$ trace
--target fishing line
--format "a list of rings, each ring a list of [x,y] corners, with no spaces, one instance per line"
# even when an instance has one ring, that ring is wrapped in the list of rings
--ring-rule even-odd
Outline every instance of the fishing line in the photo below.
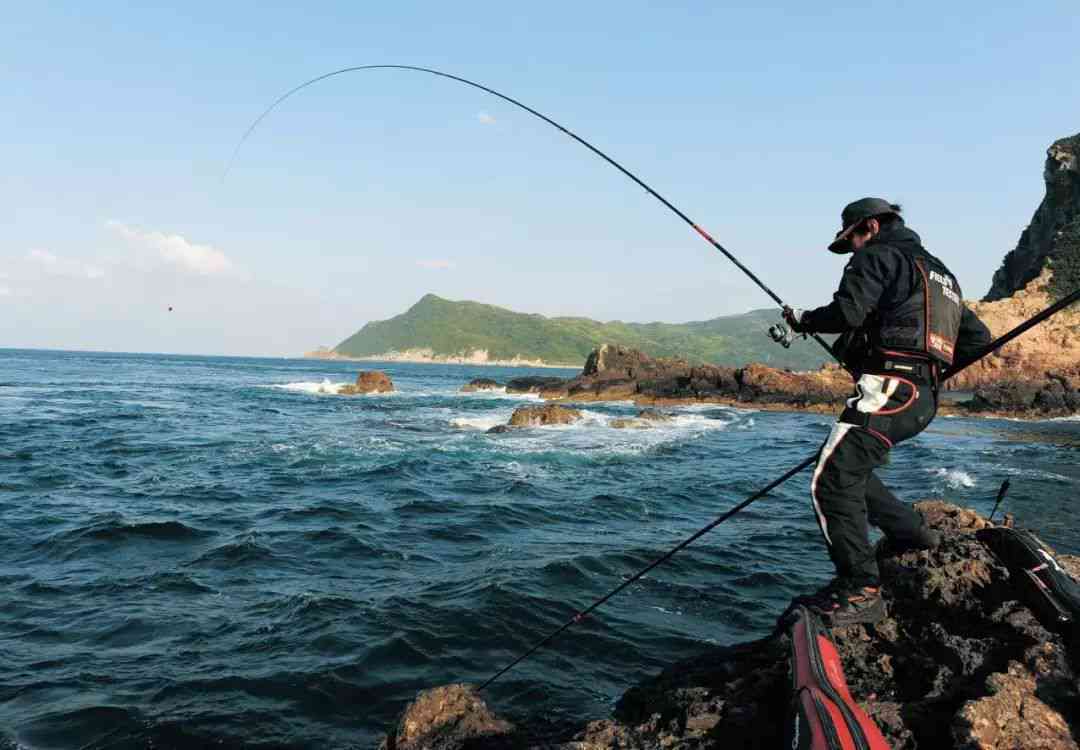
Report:
[[[283,102],[303,89],[322,81],[343,74],[362,71],[391,69],[421,72],[458,82],[491,94],[527,112],[554,127],[582,145],[617,169],[674,213],[736,266],[772,299],[781,309],[786,306],[783,300],[756,275],[708,233],[670,202],[633,173],[600,149],[551,118],[511,97],[477,82],[456,75],[425,67],[406,65],[379,64],[348,67],[321,75],[298,85],[281,95],[255,119],[245,132],[236,146],[221,179],[225,179],[235,162],[241,148],[260,123]],[[816,334],[810,334],[830,355],[835,357],[828,343]]]
[[[527,658],[624,589],[716,527],[817,461],[819,451],[724,513],[606,594],[588,607],[575,615],[481,684],[477,690],[484,689],[519,663]],[[1069,295],[983,347],[961,362],[955,364],[945,371],[941,379],[941,383],[978,361],[1039,323],[1045,320],[1080,299],[1080,287]]]

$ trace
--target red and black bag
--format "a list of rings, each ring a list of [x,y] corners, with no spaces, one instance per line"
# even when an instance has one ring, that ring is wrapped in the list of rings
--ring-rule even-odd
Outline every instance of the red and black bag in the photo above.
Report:
[[[803,607],[797,607],[791,633],[791,670],[794,694],[787,730],[785,749],[796,750],[890,750],[878,728],[854,700],[849,691],[838,654],[820,619]]]
[[[1075,638],[1080,632],[1080,585],[1063,569],[1050,548],[1030,531],[1003,527],[990,527],[977,532],[976,536],[1008,570],[1019,599],[1032,610],[1046,628]]]

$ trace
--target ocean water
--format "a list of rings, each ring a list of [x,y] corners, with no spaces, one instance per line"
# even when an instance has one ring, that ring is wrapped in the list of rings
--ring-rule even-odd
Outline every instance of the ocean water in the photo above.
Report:
[[[390,395],[347,397],[333,394],[361,365],[320,361],[0,350],[0,746],[33,748],[224,747],[369,747],[418,689],[452,681],[480,682],[561,622],[757,488],[813,452],[828,433],[831,417],[700,406],[673,409],[675,422],[649,431],[613,430],[610,419],[635,413],[632,404],[589,404],[580,425],[486,435],[529,397],[458,393],[471,377],[516,377],[530,370],[398,364],[381,365],[400,390]],[[762,636],[791,596],[821,585],[830,572],[810,508],[805,473],[721,526],[494,684],[487,697],[504,715],[566,721],[606,716],[623,690],[666,665],[709,646]],[[883,477],[905,500],[940,495],[988,512],[1001,480],[1014,480],[1006,508],[1062,552],[1080,553],[1075,511],[1080,495],[1080,420],[1033,422],[940,417],[924,435],[898,448]]]

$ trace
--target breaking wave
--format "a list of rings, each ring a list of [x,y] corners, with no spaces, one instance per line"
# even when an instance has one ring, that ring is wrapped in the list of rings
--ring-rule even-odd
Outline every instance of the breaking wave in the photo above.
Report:
[[[315,395],[338,395],[341,388],[350,384],[345,382],[332,382],[328,379],[319,382],[304,381],[281,384],[272,384],[264,387],[294,392],[305,393]]]
[[[951,489],[955,490],[972,488],[976,485],[976,481],[972,475],[965,471],[957,469],[942,468],[928,469],[926,471],[943,480],[944,484]]]

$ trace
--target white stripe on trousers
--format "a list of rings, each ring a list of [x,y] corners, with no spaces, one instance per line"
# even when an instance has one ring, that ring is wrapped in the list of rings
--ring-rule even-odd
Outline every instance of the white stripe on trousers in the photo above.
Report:
[[[848,400],[848,405],[863,413],[875,413],[884,407],[895,392],[899,383],[897,379],[867,374],[861,376],[856,385],[858,395]],[[811,482],[811,500],[822,532],[828,545],[832,544],[828,529],[827,521],[821,509],[817,491],[818,482],[827,462],[835,452],[844,437],[854,425],[838,421],[833,427],[828,439],[822,449]]]

